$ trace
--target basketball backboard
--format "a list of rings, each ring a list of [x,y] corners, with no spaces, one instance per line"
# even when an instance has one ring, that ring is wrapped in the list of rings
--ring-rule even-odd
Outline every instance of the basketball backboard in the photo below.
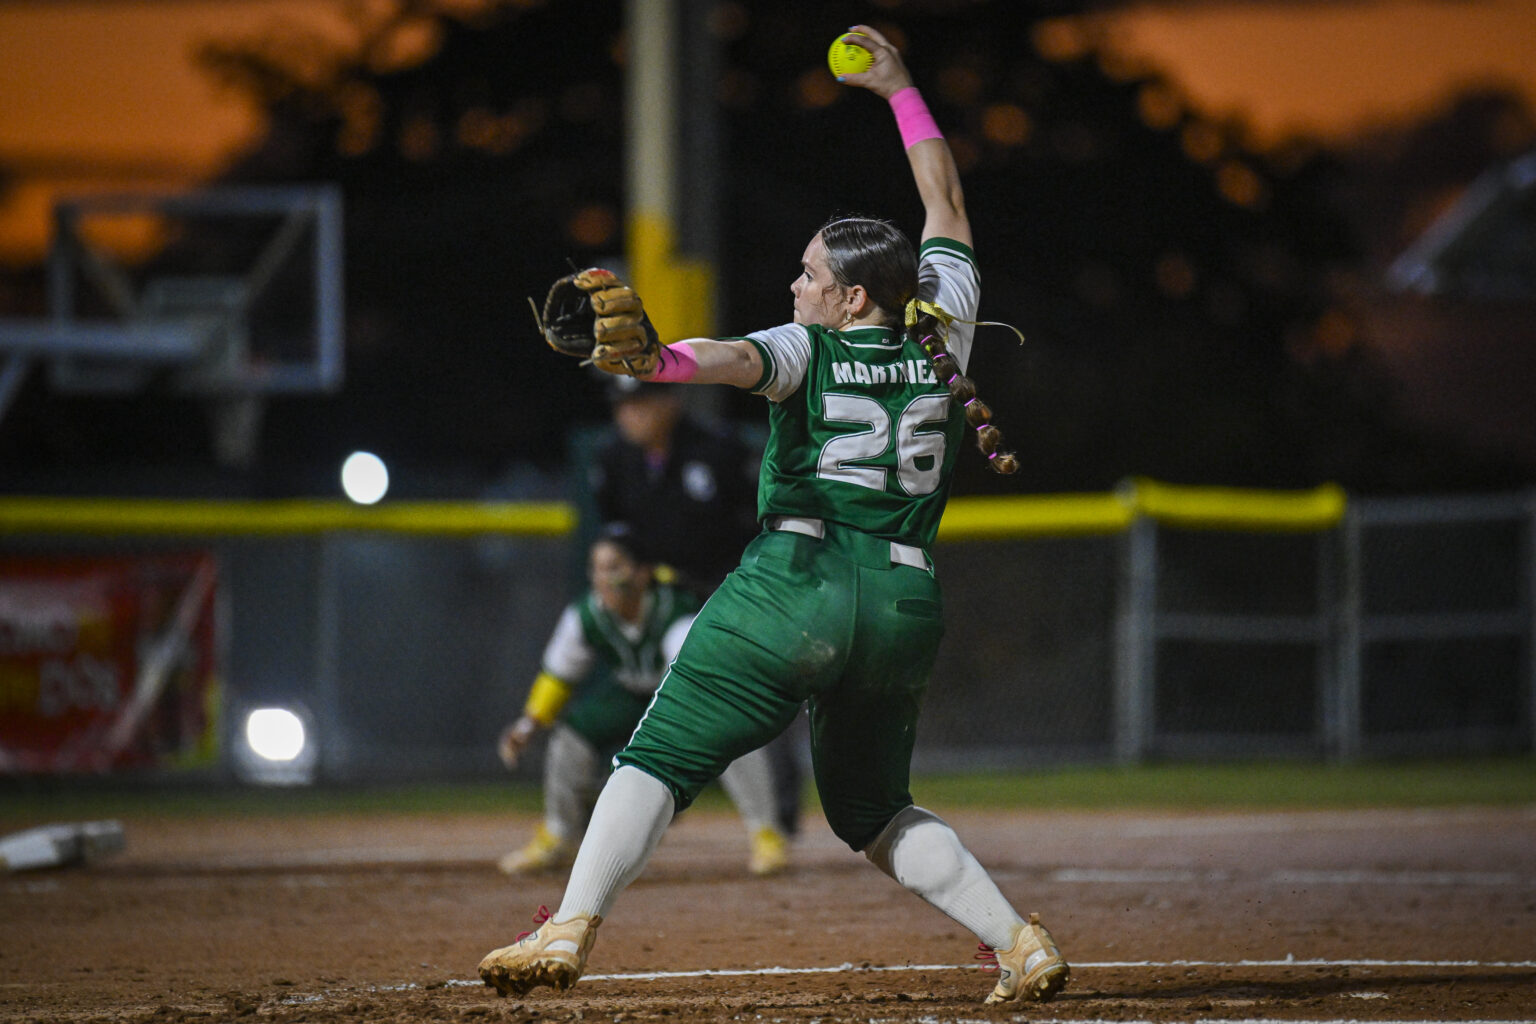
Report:
[[[53,322],[66,328],[106,320],[130,331],[154,324],[183,325],[199,339],[198,354],[167,375],[172,389],[197,394],[332,391],[340,382],[342,370],[342,271],[341,204],[339,191],[326,187],[223,187],[180,195],[124,194],[74,198],[57,204],[49,270],[49,295]],[[57,352],[51,362],[51,383],[64,390],[109,391],[141,386],[154,367],[131,368],[134,359]],[[136,235],[150,252],[126,257],[110,255],[101,241],[116,232],[119,239]]]
[[[186,193],[120,193],[67,198],[56,204],[48,270],[48,319],[0,319],[0,417],[30,365],[46,363],[51,385],[60,392],[110,394],[154,389],[209,399],[218,433],[234,433],[226,447],[237,460],[265,395],[337,391],[343,376],[343,318],[342,207],[339,189],[329,186],[223,186]]]

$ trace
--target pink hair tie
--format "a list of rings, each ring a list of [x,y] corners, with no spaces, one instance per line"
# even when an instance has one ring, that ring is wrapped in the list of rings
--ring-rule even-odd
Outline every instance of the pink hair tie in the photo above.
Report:
[[[919,142],[929,139],[942,139],[943,137],[917,88],[909,86],[892,95],[888,101],[894,113],[904,148],[909,149]]]

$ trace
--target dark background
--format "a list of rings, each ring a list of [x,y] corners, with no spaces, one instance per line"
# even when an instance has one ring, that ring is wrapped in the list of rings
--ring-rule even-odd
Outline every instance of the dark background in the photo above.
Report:
[[[1106,6],[1100,3],[892,2],[817,6],[684,3],[686,12],[706,11],[718,52],[693,71],[692,110],[712,131],[690,165],[691,212],[717,210],[717,222],[683,226],[719,265],[718,328],[734,335],[789,319],[789,284],[805,241],[831,213],[887,215],[915,236],[921,215],[890,116],[872,95],[832,83],[821,56],[840,27],[866,20],[895,35],[961,165],[984,281],[983,317],[1019,325],[1029,340],[1021,349],[1001,329],[983,329],[972,371],[1024,469],[1006,480],[988,474],[980,457],[962,459],[957,494],[1101,490],[1132,474],[1182,482],[1295,488],[1333,479],[1363,494],[1508,489],[1536,480],[1536,430],[1524,430],[1536,384],[1531,291],[1504,297],[1395,295],[1382,284],[1385,268],[1424,228],[1426,206],[1536,144],[1536,118],[1514,96],[1476,90],[1431,113],[1330,150],[1303,139],[1264,153],[1247,149],[1240,125],[1208,120],[1191,108],[1148,114],[1166,82],[1154,70],[1107,67],[1097,40],[1042,32],[1043,18]],[[252,95],[270,114],[270,133],[226,174],[225,183],[333,182],[344,191],[346,215],[346,384],[338,394],[271,399],[254,461],[233,467],[213,458],[199,402],[156,392],[118,399],[59,395],[33,372],[0,428],[0,488],[14,492],[332,495],[341,457],[362,446],[387,459],[396,497],[525,497],[561,492],[571,430],[606,419],[598,383],[541,346],[525,304],[572,262],[612,261],[624,248],[624,38],[621,3],[586,0],[507,5],[494,15],[464,21],[421,0],[356,52],[298,50],[280,37],[210,43],[199,56],[210,77]],[[368,49],[421,16],[441,21],[443,43],[431,59],[406,71],[371,73]],[[6,315],[41,315],[47,306],[41,267],[7,274],[1,294]],[[762,419],[761,399],[731,393],[717,411],[749,423]],[[1416,378],[1388,356],[1405,343],[1441,361],[1419,360]],[[1493,391],[1459,379],[1474,363],[1498,367]],[[1525,226],[1534,205],[1527,199],[1509,215]],[[496,130],[466,131],[476,116]]]

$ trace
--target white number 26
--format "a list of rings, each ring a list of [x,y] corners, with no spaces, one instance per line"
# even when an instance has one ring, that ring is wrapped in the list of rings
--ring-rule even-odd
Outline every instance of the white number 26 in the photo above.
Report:
[[[865,428],[833,437],[823,445],[818,460],[818,478],[837,480],[882,491],[887,490],[887,468],[863,463],[886,454],[892,443],[892,416],[878,401],[863,395],[829,393],[823,395],[823,416],[827,421],[856,424]],[[894,427],[897,479],[904,493],[915,496],[932,493],[940,484],[946,441],[941,429],[948,417],[950,397],[943,394],[929,394],[916,397],[901,413]],[[922,430],[928,424],[937,425],[938,429]]]

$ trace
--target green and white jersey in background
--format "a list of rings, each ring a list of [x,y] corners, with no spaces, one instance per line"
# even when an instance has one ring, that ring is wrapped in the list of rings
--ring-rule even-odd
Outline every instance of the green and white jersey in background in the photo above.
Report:
[[[573,685],[583,682],[600,665],[608,667],[616,683],[633,694],[648,695],[655,691],[667,667],[677,653],[699,606],[697,599],[688,593],[668,585],[658,585],[649,593],[640,622],[631,624],[610,613],[592,590],[565,608],[546,646],[542,659],[542,670]]]
[[[760,470],[758,516],[812,516],[875,536],[927,548],[935,538],[965,426],[963,409],[953,403],[924,349],[897,330],[870,326],[838,331],[816,326],[788,324],[747,335],[761,353],[765,373],[752,390],[770,399],[770,436]],[[976,320],[979,301],[979,278],[971,248],[948,238],[927,239],[919,251],[919,297],[964,320]],[[967,366],[975,327],[957,322],[951,326],[946,345],[962,370]]]

